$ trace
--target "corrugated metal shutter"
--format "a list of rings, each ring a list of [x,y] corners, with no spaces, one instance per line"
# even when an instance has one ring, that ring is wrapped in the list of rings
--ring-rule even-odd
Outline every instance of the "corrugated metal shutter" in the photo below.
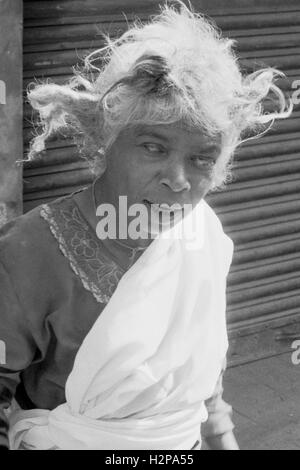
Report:
[[[210,195],[208,199],[222,220],[226,230],[235,242],[235,256],[228,283],[228,314],[232,339],[232,360],[242,361],[254,357],[273,353],[290,347],[291,339],[296,336],[295,329],[300,323],[300,152],[300,107],[297,106],[291,118],[275,125],[274,129],[266,136],[257,141],[249,142],[238,151],[236,158],[235,179],[224,192]],[[24,1],[24,88],[35,78],[50,78],[57,82],[62,82],[71,74],[71,68],[88,52],[101,46],[103,42],[99,32],[104,29],[112,34],[121,32],[126,26],[123,11],[130,20],[135,15],[145,18],[156,10],[159,1],[107,1],[102,0],[66,1]],[[280,83],[287,93],[291,90],[292,81],[300,79],[300,5],[298,0],[227,1],[223,0],[194,1],[195,8],[210,14],[227,35],[237,40],[237,48],[241,56],[241,62],[244,69],[250,71],[266,64],[283,69],[289,78]],[[46,157],[24,166],[24,205],[26,211],[40,203],[70,192],[92,180],[84,162],[78,159],[75,148],[67,138],[57,138],[50,141]],[[32,131],[30,121],[32,112],[25,107],[24,139],[26,144]],[[277,338],[288,338],[287,342],[276,341]]]
[[[300,179],[300,107],[296,106],[290,119],[278,123],[268,135],[258,140],[247,143],[237,152],[234,180],[223,194],[210,195],[209,200],[222,220],[227,231],[235,242],[235,255],[228,281],[228,318],[231,325],[232,349],[231,360],[239,362],[264,355],[271,354],[291,348],[292,340],[300,337]],[[281,80],[281,87],[291,95],[292,83],[300,77],[300,2],[258,1],[254,2],[235,2],[230,2],[231,8],[211,12],[217,23],[229,36],[237,40],[237,48],[240,54],[243,68],[248,71],[267,64],[283,70],[288,75],[288,80]]]

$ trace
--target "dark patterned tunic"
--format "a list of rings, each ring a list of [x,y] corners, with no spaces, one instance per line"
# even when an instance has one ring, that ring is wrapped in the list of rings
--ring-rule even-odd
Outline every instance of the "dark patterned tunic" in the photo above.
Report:
[[[52,409],[65,402],[65,384],[73,365],[76,354],[83,340],[106,305],[125,271],[117,263],[101,243],[81,212],[72,195],[38,207],[6,224],[0,231],[0,344],[5,355],[0,361],[0,446],[7,446],[7,431],[8,427],[3,410],[9,406],[14,396],[23,409],[35,408]],[[209,420],[204,429],[206,434],[220,434],[234,428],[231,419],[231,407],[222,400],[222,378],[221,376],[214,395],[207,403],[209,414]]]

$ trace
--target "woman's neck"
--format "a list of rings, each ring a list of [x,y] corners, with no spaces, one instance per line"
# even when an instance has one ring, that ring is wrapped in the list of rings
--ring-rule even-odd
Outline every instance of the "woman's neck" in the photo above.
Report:
[[[124,239],[114,238],[116,239],[111,238],[101,239],[101,242],[109,253],[113,256],[118,264],[125,270],[129,268],[141,255],[153,240],[151,239],[141,239],[135,240],[128,238]],[[97,184],[90,186],[84,190],[74,195],[75,201],[92,230],[96,232],[96,230],[99,219],[96,214],[97,207],[102,203],[107,203],[102,191],[97,191]]]

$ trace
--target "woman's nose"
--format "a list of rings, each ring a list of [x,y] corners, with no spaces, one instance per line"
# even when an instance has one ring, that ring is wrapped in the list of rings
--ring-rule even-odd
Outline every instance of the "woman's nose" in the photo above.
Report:
[[[169,187],[173,192],[179,192],[192,189],[186,174],[185,169],[183,164],[177,164],[173,162],[173,163],[168,166],[165,170],[163,175],[159,183]]]

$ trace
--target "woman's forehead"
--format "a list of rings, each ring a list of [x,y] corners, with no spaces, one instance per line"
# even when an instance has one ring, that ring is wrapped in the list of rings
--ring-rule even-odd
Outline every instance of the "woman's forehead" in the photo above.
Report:
[[[203,130],[199,128],[192,128],[182,123],[177,123],[153,125],[151,124],[139,124],[130,128],[131,135],[136,138],[146,136],[152,137],[169,143],[176,142],[183,139],[196,146],[216,147],[221,148],[221,135],[210,136]]]

